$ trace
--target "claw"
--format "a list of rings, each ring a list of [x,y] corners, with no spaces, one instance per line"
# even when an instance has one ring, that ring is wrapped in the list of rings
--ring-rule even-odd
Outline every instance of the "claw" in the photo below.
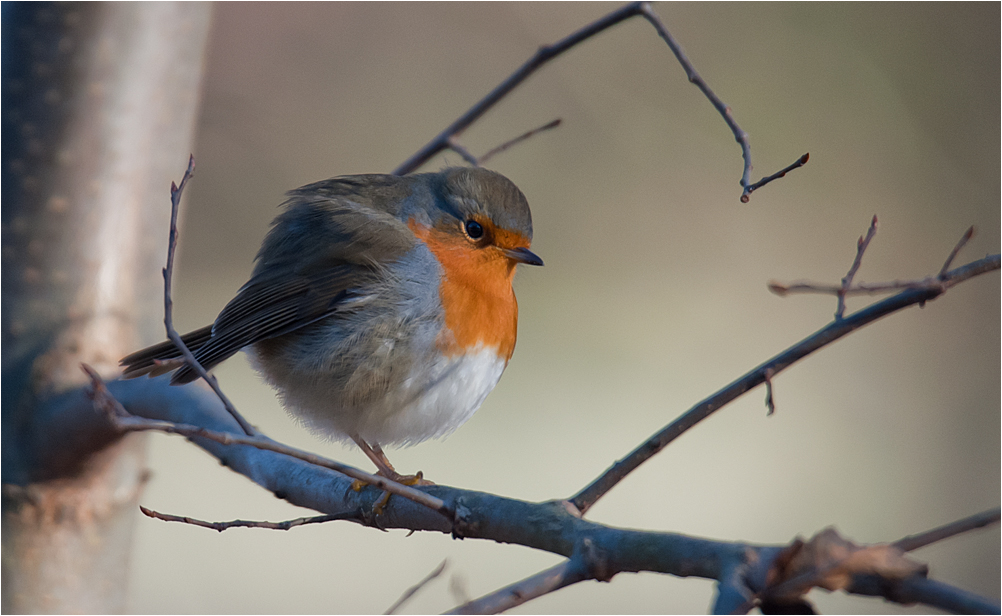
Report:
[[[434,485],[434,483],[423,478],[423,472],[419,471],[414,475],[401,475],[394,473],[394,476],[385,478],[400,484],[408,486],[423,485]],[[380,500],[372,507],[376,515],[382,515],[384,509],[388,504],[391,496],[391,492],[385,492]],[[365,487],[370,484],[361,480],[356,480],[351,484],[351,489],[356,492],[360,492]],[[385,476],[380,470],[376,475]]]

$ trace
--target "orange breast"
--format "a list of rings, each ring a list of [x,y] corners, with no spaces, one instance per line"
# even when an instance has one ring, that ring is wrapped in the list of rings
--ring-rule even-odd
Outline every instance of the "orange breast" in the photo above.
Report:
[[[468,349],[479,345],[496,348],[499,356],[509,360],[515,347],[517,327],[517,303],[512,287],[515,265],[498,250],[491,248],[476,248],[460,235],[421,225],[412,220],[408,225],[418,238],[425,242],[441,264],[444,275],[440,285],[440,296],[445,314],[445,327],[438,343],[443,352],[450,356],[462,355]]]

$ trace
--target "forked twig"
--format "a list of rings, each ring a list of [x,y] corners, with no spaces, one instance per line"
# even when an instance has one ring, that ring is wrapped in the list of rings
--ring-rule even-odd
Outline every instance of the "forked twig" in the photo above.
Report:
[[[180,201],[184,187],[193,176],[194,166],[194,157],[190,154],[188,166],[179,185],[171,184],[171,211],[168,250],[166,265],[163,270],[164,286],[164,322],[168,338],[182,354],[187,363],[213,390],[229,413],[247,435],[253,436],[259,433],[243,418],[220,388],[214,376],[210,376],[183,341],[173,325],[171,292],[173,268],[178,234],[177,223]]]
[[[405,591],[392,606],[385,611],[384,614],[393,614],[425,586],[444,572],[448,563],[448,559],[442,561],[437,567],[424,578],[416,584]]]
[[[96,371],[85,363],[80,366],[91,379],[91,390],[89,394],[97,408],[102,411],[117,429],[123,432],[156,431],[193,438],[204,438],[226,446],[245,445],[289,456],[319,467],[330,469],[390,493],[404,497],[440,513],[451,521],[455,519],[455,514],[445,502],[424,492],[377,475],[366,473],[348,465],[279,443],[260,435],[244,436],[211,430],[197,426],[149,419],[132,415],[113,397]]]
[[[740,199],[741,203],[748,203],[751,192],[774,180],[783,177],[786,173],[806,164],[809,159],[809,154],[805,154],[796,161],[778,172],[753,183],[750,178],[752,169],[751,148],[747,133],[739,126],[733,116],[731,108],[720,99],[696,70],[679,43],[673,37],[648,2],[641,2],[638,11],[656,30],[672,51],[683,68],[689,81],[696,85],[723,118],[730,129],[741,148],[744,165],[740,184],[743,190]]]
[[[838,302],[835,316],[836,320],[841,319],[845,307],[844,298],[850,295],[869,295],[911,289],[944,289],[950,284],[949,267],[959,252],[974,235],[974,227],[968,228],[952,250],[937,275],[919,279],[905,280],[897,280],[879,283],[853,283],[853,279],[859,267],[863,253],[876,232],[877,218],[875,215],[871,226],[865,237],[861,237],[858,242],[856,257],[847,275],[839,285],[826,284],[806,281],[790,283],[782,283],[770,280],[768,287],[770,291],[780,296],[796,293],[833,294],[837,296]]]
[[[870,242],[876,234],[878,223],[878,217],[874,215],[865,237],[861,236],[857,243],[857,252],[852,264],[847,274],[842,280],[842,290],[837,294],[838,300],[834,319],[838,320],[843,317],[845,308],[845,291],[851,287],[852,281],[860,266],[862,258]]]
[[[178,516],[170,514],[166,514],[140,506],[140,511],[148,517],[162,521],[183,523],[213,530],[220,532],[233,528],[259,528],[275,530],[289,530],[295,527],[313,524],[346,519],[355,519],[363,517],[361,511],[338,514],[323,515],[297,518],[280,522],[237,520],[222,522],[209,522],[185,516]]]
[[[751,192],[807,163],[809,158],[806,154],[782,170],[753,183],[750,178],[752,169],[750,145],[747,134],[736,122],[730,109],[713,91],[695,69],[685,53],[648,2],[632,2],[612,12],[553,44],[540,47],[535,54],[484,97],[393,171],[397,176],[413,172],[437,154],[447,149],[452,149],[469,161],[466,155],[456,148],[458,136],[535,72],[545,64],[573,47],[611,27],[632,17],[641,16],[650,23],[669,47],[682,67],[689,81],[696,85],[723,118],[741,147],[744,164],[740,184],[743,190],[740,199],[744,203],[748,202]]]
[[[806,356],[859,328],[905,307],[933,300],[953,286],[971,277],[1000,269],[1000,255],[995,254],[946,272],[936,285],[908,289],[833,322],[762,364],[697,404],[660,431],[646,440],[623,459],[617,462],[570,500],[583,514],[599,499],[630,473],[692,427],[725,405],[751,389],[765,382],[767,374],[773,377]]]

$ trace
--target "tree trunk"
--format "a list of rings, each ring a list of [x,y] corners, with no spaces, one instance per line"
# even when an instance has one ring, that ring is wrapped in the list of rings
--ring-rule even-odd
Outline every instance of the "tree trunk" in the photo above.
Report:
[[[2,608],[5,613],[121,612],[125,609],[126,575],[137,500],[145,477],[143,438],[117,438],[93,411],[66,404],[62,394],[86,382],[78,366],[84,361],[108,376],[116,374],[116,360],[140,342],[150,342],[161,335],[162,285],[158,272],[166,251],[170,180],[182,174],[191,145],[211,6],[199,3],[108,3],[80,4],[17,3],[3,6],[2,305],[3,435]]]

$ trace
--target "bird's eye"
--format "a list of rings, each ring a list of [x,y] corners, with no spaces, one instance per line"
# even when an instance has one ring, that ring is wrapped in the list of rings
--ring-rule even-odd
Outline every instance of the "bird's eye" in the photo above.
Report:
[[[465,223],[465,232],[472,240],[477,240],[484,236],[484,230],[481,224],[473,220],[467,220]]]

